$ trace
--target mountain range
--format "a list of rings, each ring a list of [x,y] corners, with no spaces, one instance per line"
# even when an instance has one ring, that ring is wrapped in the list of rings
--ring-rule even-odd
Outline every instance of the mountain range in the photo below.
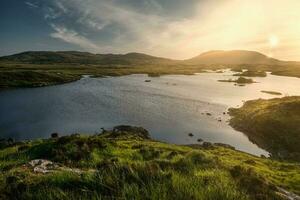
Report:
[[[14,62],[21,63],[42,64],[65,63],[88,64],[109,64],[130,65],[153,64],[164,64],[181,63],[194,65],[203,64],[207,65],[216,64],[232,65],[249,64],[277,65],[296,64],[300,64],[299,62],[284,61],[269,57],[261,53],[254,51],[238,50],[226,51],[216,50],[214,51],[208,51],[190,59],[182,60],[175,60],[139,53],[117,54],[94,54],[86,52],[70,51],[33,51],[25,52],[8,56],[0,57],[0,62]]]

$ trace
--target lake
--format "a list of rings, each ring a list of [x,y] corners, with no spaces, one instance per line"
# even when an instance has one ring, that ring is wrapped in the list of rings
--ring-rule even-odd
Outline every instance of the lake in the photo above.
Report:
[[[300,95],[300,78],[276,76],[272,75],[262,78],[255,77],[254,80],[258,82],[241,87],[231,83],[217,82],[221,79],[238,78],[232,76],[232,72],[227,70],[223,73],[216,73],[212,72],[193,75],[170,75],[159,77],[149,77],[145,75],[133,75],[118,77],[96,78],[85,77],[76,82],[60,85],[40,88],[18,89],[0,92],[0,138],[6,138],[10,137],[18,140],[44,138],[48,138],[52,132],[57,132],[61,135],[76,133],[83,133],[92,134],[100,132],[102,127],[109,129],[117,125],[125,124],[145,127],[154,139],[179,144],[197,143],[197,139],[202,139],[209,142],[217,142],[229,144],[240,150],[256,155],[267,155],[268,153],[249,141],[243,133],[236,131],[228,125],[229,116],[223,113],[230,107],[237,107],[242,105],[243,101],[260,98],[273,98],[277,96],[260,92],[263,90],[281,92],[282,96],[291,95]],[[193,133],[194,137],[189,137],[188,133]],[[149,83],[144,80],[151,80]]]

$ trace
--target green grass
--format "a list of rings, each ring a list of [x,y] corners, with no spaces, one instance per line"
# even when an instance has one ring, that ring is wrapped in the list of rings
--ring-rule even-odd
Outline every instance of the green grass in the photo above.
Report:
[[[141,129],[124,129],[120,131],[106,131],[102,134],[92,136],[74,135],[57,138],[8,145],[0,150],[0,199],[142,199],[209,199],[213,200],[234,199],[238,200],[249,199],[281,199],[276,187],[280,187],[300,195],[300,165],[293,163],[283,162],[261,158],[227,148],[216,146],[206,148],[200,145],[193,146],[195,147],[174,145],[151,140]],[[47,159],[59,164],[60,168],[50,174],[38,174],[33,172],[31,168],[26,165],[31,159]],[[80,169],[82,173],[77,173],[66,170],[70,168]]]
[[[268,150],[275,158],[279,158],[300,161],[300,97],[286,97],[282,98],[278,98],[267,100],[260,99],[256,100],[248,101],[240,108],[236,109],[230,109],[230,113],[232,116],[230,123],[234,128],[247,134],[250,140],[251,140],[260,146]]]

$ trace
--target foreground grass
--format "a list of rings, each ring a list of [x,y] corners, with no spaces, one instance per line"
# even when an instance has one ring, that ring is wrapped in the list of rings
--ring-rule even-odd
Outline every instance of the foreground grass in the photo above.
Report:
[[[285,97],[283,98],[278,98],[267,100],[262,99],[249,101],[244,104],[243,107],[236,109],[230,109],[230,113],[233,117],[230,122],[231,125],[238,130],[242,131],[247,134],[252,141],[271,152],[273,157],[300,161],[300,97]]]
[[[105,131],[101,134],[92,136],[74,135],[57,138],[12,144],[8,144],[0,149],[0,198],[5,199],[206,199],[216,200],[231,199],[285,199],[283,194],[278,191],[278,187],[300,194],[300,165],[260,158],[224,147],[212,145],[204,146],[199,145],[187,146],[172,145],[151,140],[145,130],[138,128],[125,128],[112,131]],[[45,174],[35,173],[27,164],[31,159],[49,159],[60,166],[52,172]]]

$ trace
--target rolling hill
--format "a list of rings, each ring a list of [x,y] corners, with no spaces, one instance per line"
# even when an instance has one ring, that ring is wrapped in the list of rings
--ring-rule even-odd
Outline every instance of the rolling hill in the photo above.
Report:
[[[114,54],[93,54],[88,52],[70,51],[30,51],[7,56],[0,57],[0,62],[14,62],[19,63],[42,64],[68,63],[85,64],[99,64],[103,65],[108,64],[129,65],[144,64],[173,64],[175,63],[199,65],[201,64],[208,65],[218,64],[229,65],[237,65],[246,64],[251,65],[255,64],[272,65],[276,65],[299,64],[299,62],[282,61],[274,58],[269,57],[261,53],[255,51],[237,50],[227,51],[215,50],[211,51],[205,52],[197,56],[190,59],[184,60],[174,60],[166,58],[158,57],[140,53]]]
[[[258,52],[253,51],[235,50],[233,51],[210,51],[190,59],[184,60],[175,60],[138,53],[118,54],[94,54],[86,52],[70,51],[32,51],[6,56],[0,57],[0,88],[31,87],[44,86],[70,82],[80,79],[82,75],[88,74],[95,77],[128,75],[133,74],[147,74],[150,76],[157,76],[171,74],[189,75],[202,72],[205,70],[216,70],[226,68],[230,68],[234,71],[240,71],[247,68],[251,73],[256,75],[260,73],[270,72],[275,75],[300,77],[300,62],[283,61],[268,57]]]
[[[186,62],[196,64],[229,64],[233,65],[246,64],[263,64],[280,65],[285,64],[288,62],[278,60],[267,56],[258,52],[252,51],[239,50],[227,51],[223,51],[218,50],[214,51],[211,51],[200,54],[200,55],[190,59],[186,60]]]
[[[0,57],[0,62],[14,62],[19,63],[42,64],[46,64],[65,63],[88,64],[115,64],[124,65],[145,64],[169,63],[173,61],[165,58],[161,58],[139,53],[117,54],[94,54],[86,52],[70,51],[58,51],[54,52],[48,51],[28,51],[30,52],[25,52],[8,56]]]

